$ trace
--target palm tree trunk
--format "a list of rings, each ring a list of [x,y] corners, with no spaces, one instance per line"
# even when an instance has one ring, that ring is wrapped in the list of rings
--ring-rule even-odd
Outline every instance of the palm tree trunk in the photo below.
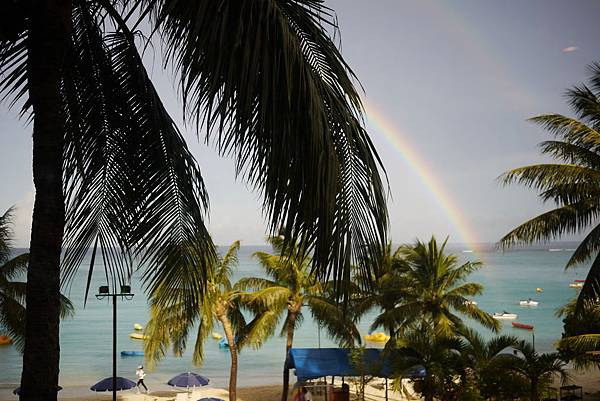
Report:
[[[530,400],[533,401],[539,401],[538,381],[534,379],[532,379],[531,382],[531,387]]]
[[[286,354],[283,372],[283,387],[282,392],[281,401],[287,401],[289,389],[289,371],[288,367],[289,359],[289,352],[293,345],[294,330],[295,324],[296,318],[297,320],[298,311],[294,310],[288,310],[287,327],[286,352]]]
[[[64,198],[62,190],[63,140],[64,136],[60,94],[61,74],[68,37],[71,27],[71,0],[38,0],[32,2],[28,28],[28,73],[29,97],[34,113],[33,136],[33,176],[36,193],[34,206],[30,248],[30,259],[27,277],[26,310],[26,337],[23,360],[21,399],[29,401],[56,400],[59,371],[59,331],[60,257],[64,225]]]
[[[235,338],[230,321],[225,315],[221,315],[217,317],[221,321],[224,331],[225,335],[229,344],[229,348],[231,359],[230,375],[229,386],[229,401],[236,401],[237,399],[236,393],[237,389],[237,377],[238,363],[237,346],[235,342]]]

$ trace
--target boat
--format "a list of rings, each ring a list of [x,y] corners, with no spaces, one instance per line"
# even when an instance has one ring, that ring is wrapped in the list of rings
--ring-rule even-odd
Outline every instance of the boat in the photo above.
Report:
[[[539,287],[537,287],[536,290],[537,293],[539,293],[543,292],[543,289]]]
[[[517,314],[511,313],[505,311],[501,313],[497,312],[492,315],[493,318],[498,319],[515,319],[519,316]]]
[[[540,302],[529,299],[530,300],[520,300],[519,304],[521,305],[519,306],[538,306],[539,303]]]
[[[133,326],[135,330],[139,331],[143,330],[143,326],[141,324],[137,323],[136,322]]]
[[[531,325],[517,322],[511,322],[512,326],[516,328],[528,330],[533,330],[535,326]]]
[[[142,340],[148,339],[149,337],[141,333],[130,333],[129,336],[131,339]]]
[[[382,332],[376,332],[364,336],[364,340],[371,342],[383,342],[381,343],[387,342],[390,338],[391,337]]]
[[[466,300],[465,302],[464,300],[464,305],[468,306],[470,305],[474,306],[478,305],[477,301],[470,300]]]
[[[0,335],[0,346],[3,345],[8,345],[12,343],[12,339],[9,337],[4,335]]]
[[[583,286],[584,284],[580,282],[574,282],[569,284],[569,287],[574,288],[583,288]]]
[[[144,352],[142,351],[121,351],[121,355],[122,357],[137,356],[144,356]]]
[[[222,337],[222,335],[216,332],[212,332],[211,336],[215,339],[218,340],[220,340]]]

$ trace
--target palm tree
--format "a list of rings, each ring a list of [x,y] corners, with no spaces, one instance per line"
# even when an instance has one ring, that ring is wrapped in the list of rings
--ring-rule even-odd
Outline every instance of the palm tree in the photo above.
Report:
[[[513,336],[503,335],[494,337],[487,341],[477,332],[470,328],[466,328],[461,331],[461,336],[465,341],[464,355],[470,361],[469,365],[474,369],[477,374],[481,374],[494,365],[498,356],[509,348],[517,347],[519,339]]]
[[[391,241],[379,249],[375,256],[376,260],[363,261],[362,266],[375,266],[380,267],[375,271],[366,271],[357,267],[353,281],[357,283],[355,291],[356,295],[352,308],[352,312],[358,320],[371,310],[376,310],[380,313],[379,318],[371,327],[371,331],[381,327],[389,333],[390,337],[395,337],[398,323],[392,311],[405,299],[410,290],[405,277],[407,266],[400,253],[402,247],[398,247],[393,253]],[[360,285],[367,282],[372,282],[370,286]]]
[[[577,308],[577,299],[575,298],[557,311],[556,316],[563,317],[563,334],[558,346],[559,353],[563,359],[573,362],[577,368],[584,368],[594,365],[600,368],[600,306],[597,302],[585,300],[579,311]]]
[[[505,390],[502,385],[506,380],[510,378],[506,371],[499,368],[504,357],[503,351],[518,345],[519,339],[513,336],[504,335],[494,337],[487,341],[477,332],[470,328],[464,328],[460,334],[465,343],[462,353],[468,367],[471,368],[475,380],[480,391],[491,396],[498,395]],[[511,384],[512,390],[516,390],[517,383],[514,379]]]
[[[0,4],[0,92],[14,105],[22,105],[22,114],[33,120],[33,181],[36,188],[28,270],[26,338],[21,397],[25,400],[54,399],[59,369],[59,287],[70,280],[89,248],[101,250],[112,286],[128,282],[134,260],[141,262],[149,295],[158,291],[164,283],[193,271],[199,275],[185,296],[198,300],[204,291],[208,268],[215,261],[214,249],[204,223],[209,201],[198,165],[188,149],[177,126],[164,107],[145,68],[137,45],[145,48],[154,37],[162,42],[164,66],[172,68],[179,79],[184,109],[189,124],[214,143],[220,154],[234,156],[238,174],[263,195],[263,211],[272,233],[285,225],[289,241],[305,236],[312,245],[313,263],[321,279],[330,273],[337,282],[348,282],[350,265],[364,253],[363,243],[385,243],[387,220],[384,186],[378,170],[382,165],[362,124],[362,109],[353,74],[330,36],[337,28],[333,12],[317,0],[264,0],[248,2],[233,1],[145,0],[121,3],[107,0],[13,0]],[[338,295],[346,295],[346,285],[337,286]],[[138,33],[145,26],[150,40]],[[62,278],[60,268],[63,249]]]
[[[525,341],[521,341],[513,347],[520,352],[520,356],[504,354],[502,364],[504,368],[514,372],[529,382],[530,390],[530,401],[540,401],[540,392],[543,388],[543,386],[548,384],[553,376],[559,375],[564,383],[569,377],[566,368],[566,363],[560,359],[559,354],[555,352],[551,353],[538,354],[530,343]]]
[[[539,164],[522,167],[504,173],[499,179],[505,184],[518,183],[537,190],[542,202],[554,202],[555,208],[532,218],[511,231],[501,239],[501,244],[506,247],[521,243],[528,243],[556,239],[566,234],[586,232],[585,236],[567,263],[567,268],[593,260],[585,283],[579,297],[579,308],[585,299],[594,299],[600,295],[600,228],[598,217],[600,188],[597,183],[600,172],[600,134],[598,123],[600,116],[600,63],[595,63],[589,66],[590,80],[589,86],[584,84],[574,87],[566,92],[567,100],[576,117],[569,117],[558,114],[544,114],[529,119],[547,130],[557,138],[540,143],[541,153],[555,159],[558,163]]]
[[[25,336],[25,324],[26,306],[25,302],[27,283],[22,281],[15,281],[15,279],[25,278],[29,261],[29,253],[22,253],[13,257],[12,238],[12,224],[13,208],[9,208],[0,218],[0,334],[9,335],[18,349],[22,352]],[[60,294],[60,319],[73,315],[74,307],[68,298]]]
[[[396,339],[393,343],[397,350],[396,373],[400,379],[424,368],[424,376],[415,380],[415,390],[422,394],[425,401],[433,401],[435,397],[442,399],[451,392],[450,388],[456,375],[464,375],[464,365],[462,355],[464,344],[460,338],[454,336],[448,337],[437,334],[430,325],[424,324],[415,329],[409,330]]]
[[[202,364],[204,356],[203,350],[206,339],[210,337],[216,324],[221,324],[227,340],[231,358],[229,389],[229,401],[236,401],[238,353],[244,345],[260,347],[265,339],[273,332],[279,320],[278,314],[266,309],[261,309],[245,301],[244,293],[230,281],[234,266],[238,263],[237,255],[240,245],[239,241],[235,241],[229,248],[226,254],[218,260],[206,284],[206,291],[202,299],[198,299],[192,304],[188,304],[188,298],[181,296],[184,291],[179,283],[161,287],[156,298],[151,298],[151,317],[145,332],[148,338],[145,342],[145,349],[147,364],[152,367],[165,356],[170,343],[173,347],[173,352],[180,357],[185,350],[189,333],[196,323],[199,325],[193,355],[193,362],[198,365]],[[253,315],[253,320],[247,323],[243,310],[249,310]],[[161,300],[172,299],[168,306]]]
[[[403,330],[420,325],[424,321],[428,321],[439,335],[448,336],[455,334],[464,326],[457,313],[472,319],[486,327],[495,331],[499,330],[499,324],[492,316],[470,303],[469,297],[480,294],[484,287],[477,283],[465,282],[467,276],[482,266],[480,262],[468,262],[458,266],[457,256],[445,254],[446,239],[440,247],[433,236],[427,244],[417,240],[415,244],[403,246],[399,251],[406,264],[406,270],[403,274],[407,291],[392,310],[384,311],[375,319],[373,326],[389,325],[394,321],[398,330]]]
[[[253,256],[259,260],[260,265],[266,273],[267,278],[255,277],[243,278],[239,280],[238,285],[241,290],[254,290],[245,299],[261,308],[270,310],[281,316],[285,314],[285,320],[281,332],[281,336],[286,335],[286,353],[283,372],[283,380],[282,401],[287,400],[289,388],[289,371],[288,364],[289,352],[292,347],[295,330],[299,328],[303,318],[303,312],[305,308],[309,310],[314,320],[327,329],[329,335],[346,345],[352,345],[356,341],[360,342],[360,334],[352,321],[343,310],[327,294],[327,286],[318,281],[312,270],[311,259],[308,253],[298,244],[293,244],[292,257],[283,256],[284,239],[280,236],[268,237],[268,241],[273,247],[276,254],[270,254],[266,252],[255,252]]]

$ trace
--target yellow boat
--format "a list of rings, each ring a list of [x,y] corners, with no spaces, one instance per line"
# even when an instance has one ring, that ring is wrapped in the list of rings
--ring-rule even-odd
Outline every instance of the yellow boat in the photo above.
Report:
[[[222,335],[216,332],[212,332],[212,337],[217,340],[220,340],[222,337]]]
[[[1,337],[0,335],[0,345],[7,345],[11,344],[12,341],[10,337],[2,335]]]
[[[130,333],[129,336],[130,338],[138,340],[144,340],[149,338],[149,337],[141,333]]]
[[[141,324],[137,323],[136,322],[133,326],[135,330],[139,331],[143,330],[143,326]]]
[[[375,342],[387,342],[390,338],[390,336],[389,336],[384,333],[380,332],[376,332],[368,335],[365,335],[364,338],[366,341]]]

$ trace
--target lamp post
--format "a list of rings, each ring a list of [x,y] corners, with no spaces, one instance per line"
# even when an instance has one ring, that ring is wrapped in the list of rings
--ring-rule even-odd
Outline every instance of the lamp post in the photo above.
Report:
[[[112,386],[112,401],[116,401],[116,394],[117,362],[117,353],[116,349],[117,345],[116,331],[117,325],[117,309],[116,298],[119,297],[129,300],[133,298],[134,294],[131,293],[131,287],[128,285],[121,285],[119,293],[114,292],[110,293],[108,286],[100,286],[96,297],[99,301],[108,297],[112,297],[113,309],[113,363]]]

